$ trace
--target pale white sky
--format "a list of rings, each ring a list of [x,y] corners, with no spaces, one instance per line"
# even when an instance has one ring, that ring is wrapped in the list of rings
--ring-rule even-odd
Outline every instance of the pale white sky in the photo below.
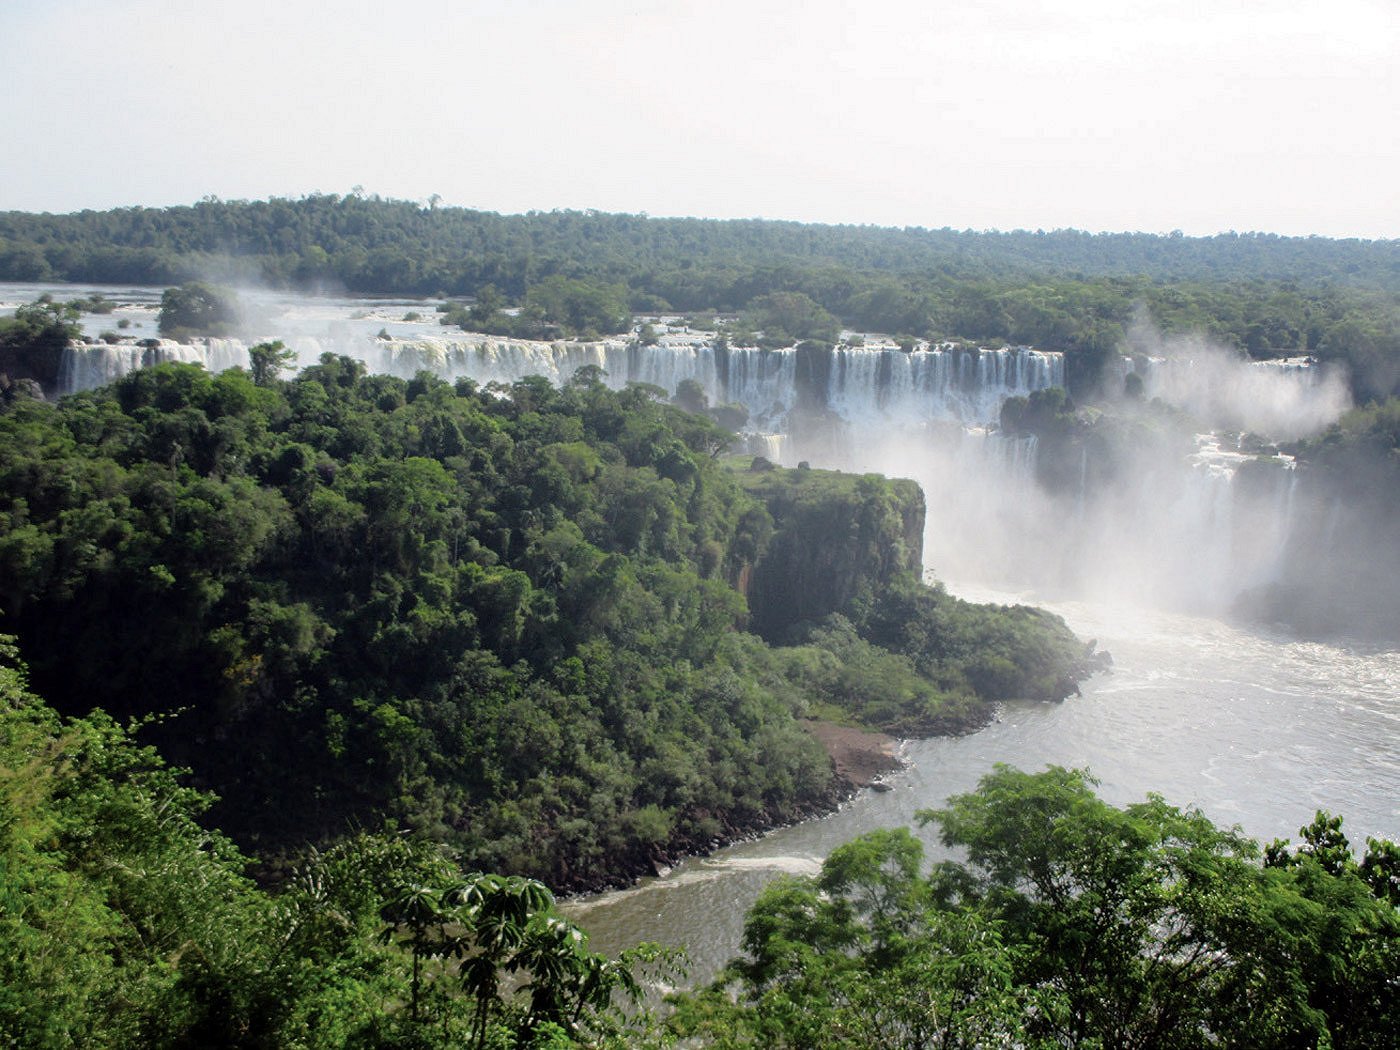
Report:
[[[553,208],[928,226],[1213,232],[1229,229],[1400,238],[1400,0],[408,0],[377,3],[292,0],[0,0],[0,209],[63,211],[129,205],[189,204],[210,193],[230,200],[352,190],[510,212]]]

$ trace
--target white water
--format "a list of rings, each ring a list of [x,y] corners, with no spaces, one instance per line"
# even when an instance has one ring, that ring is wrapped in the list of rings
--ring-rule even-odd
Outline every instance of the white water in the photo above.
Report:
[[[630,383],[651,384],[672,395],[683,380],[697,381],[712,404],[744,404],[757,433],[782,431],[799,402],[798,351],[733,348],[719,352],[702,338],[666,340],[656,346],[641,346],[623,337],[591,342],[539,342],[478,335],[443,335],[440,331],[384,336],[358,331],[348,325],[319,334],[278,335],[295,353],[298,367],[315,364],[325,351],[362,359],[371,371],[409,378],[422,369],[452,380],[463,376],[481,383],[511,383],[529,376],[542,376],[559,386],[585,366],[602,369],[605,383],[619,389]],[[1026,348],[970,350],[925,345],[908,354],[895,349],[840,348],[833,352],[828,382],[813,391],[836,417],[859,426],[876,413],[904,424],[938,421],[970,423],[994,423],[1004,398],[1063,383],[1063,357]],[[248,366],[247,347],[257,340],[203,339],[188,344],[162,338],[148,348],[132,342],[75,346],[65,354],[58,383],[61,396],[107,384],[135,369],[172,361],[198,363],[211,371]]]

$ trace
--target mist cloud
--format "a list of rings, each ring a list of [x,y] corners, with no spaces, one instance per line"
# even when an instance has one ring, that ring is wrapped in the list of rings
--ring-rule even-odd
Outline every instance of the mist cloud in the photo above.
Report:
[[[1276,440],[1290,440],[1315,435],[1337,420],[1353,404],[1343,370],[1320,366],[1303,357],[1271,362],[1250,360],[1200,334],[1164,336],[1145,315],[1136,318],[1127,332],[1128,349],[1138,360],[1149,359],[1143,376],[1146,394],[1183,409],[1209,428],[1251,432]]]

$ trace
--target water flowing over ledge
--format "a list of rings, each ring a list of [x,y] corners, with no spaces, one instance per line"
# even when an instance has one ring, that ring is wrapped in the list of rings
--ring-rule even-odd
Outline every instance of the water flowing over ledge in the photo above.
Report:
[[[757,431],[783,431],[793,410],[830,413],[849,424],[874,423],[887,417],[902,422],[937,421],[976,424],[994,423],[1003,400],[1064,383],[1064,355],[1026,347],[993,349],[924,344],[909,352],[885,347],[792,348],[775,350],[723,347],[701,337],[669,337],[650,347],[625,339],[543,342],[465,335],[461,337],[349,338],[301,336],[286,340],[302,366],[316,363],[322,353],[333,352],[363,360],[370,371],[408,378],[422,369],[449,379],[510,383],[535,374],[561,385],[583,367],[601,368],[610,387],[646,382],[671,394],[687,379],[699,384],[712,404],[742,403]],[[211,338],[185,344],[167,339],[70,347],[61,361],[58,393],[66,394],[101,386],[135,370],[167,362],[199,363],[209,371],[248,366],[248,342]]]
[[[682,383],[694,382],[711,406],[742,406],[744,449],[787,466],[811,465],[915,479],[924,489],[929,507],[924,543],[928,568],[1011,587],[1029,586],[1045,596],[1131,596],[1145,604],[1222,615],[1243,595],[1280,582],[1300,550],[1341,534],[1284,455],[1266,462],[1234,435],[1207,431],[1158,451],[1121,445],[1067,451],[998,430],[1004,401],[1066,384],[1064,355],[1028,347],[991,349],[921,342],[907,351],[883,336],[847,332],[836,348],[807,345],[773,350],[726,346],[714,332],[689,329],[680,317],[652,318],[656,342],[645,346],[640,334],[592,341],[530,341],[459,332],[413,311],[421,302],[263,297],[264,319],[253,326],[292,347],[302,368],[329,352],[363,360],[371,371],[409,378],[423,369],[448,379],[509,384],[535,374],[562,385],[584,366],[599,369],[606,385],[649,384],[671,397]],[[1136,371],[1145,395],[1193,409],[1206,425],[1231,429],[1283,419],[1307,421],[1310,430],[1338,413],[1326,376],[1307,359],[1260,363],[1221,361],[1215,349],[1188,345],[1167,356],[1136,355],[1122,360],[1123,376]],[[61,361],[60,392],[83,390],[164,361],[198,362],[211,371],[247,364],[250,339],[96,341],[71,346]],[[137,330],[153,328],[155,300],[129,313]],[[1103,463],[1117,464],[1112,484],[1103,484]],[[1044,485],[1047,468],[1059,476],[1056,486]]]

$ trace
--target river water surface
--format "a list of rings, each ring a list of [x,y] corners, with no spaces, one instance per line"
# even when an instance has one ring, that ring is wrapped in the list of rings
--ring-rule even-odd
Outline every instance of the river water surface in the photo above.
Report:
[[[738,951],[744,913],[766,883],[783,873],[813,874],[832,848],[875,827],[912,826],[918,809],[940,806],[949,795],[970,790],[998,761],[1035,771],[1051,764],[1088,768],[1101,782],[1100,793],[1115,805],[1139,800],[1152,791],[1181,806],[1197,806],[1218,824],[1239,825],[1254,838],[1294,837],[1319,808],[1343,815],[1352,845],[1363,846],[1368,835],[1400,839],[1400,652],[1294,640],[1213,620],[1124,607],[1035,601],[1034,597],[954,586],[953,592],[976,601],[1033,602],[1060,614],[1082,638],[1096,638],[1114,657],[1114,669],[1083,684],[1082,695],[1058,704],[1004,705],[996,722],[971,736],[908,742],[904,750],[908,768],[891,779],[893,791],[863,792],[835,814],[685,862],[669,873],[630,889],[569,901],[565,910],[591,932],[593,950],[612,952],[648,940],[687,948],[690,982],[704,981]],[[920,832],[934,857],[941,851],[930,828]]]

